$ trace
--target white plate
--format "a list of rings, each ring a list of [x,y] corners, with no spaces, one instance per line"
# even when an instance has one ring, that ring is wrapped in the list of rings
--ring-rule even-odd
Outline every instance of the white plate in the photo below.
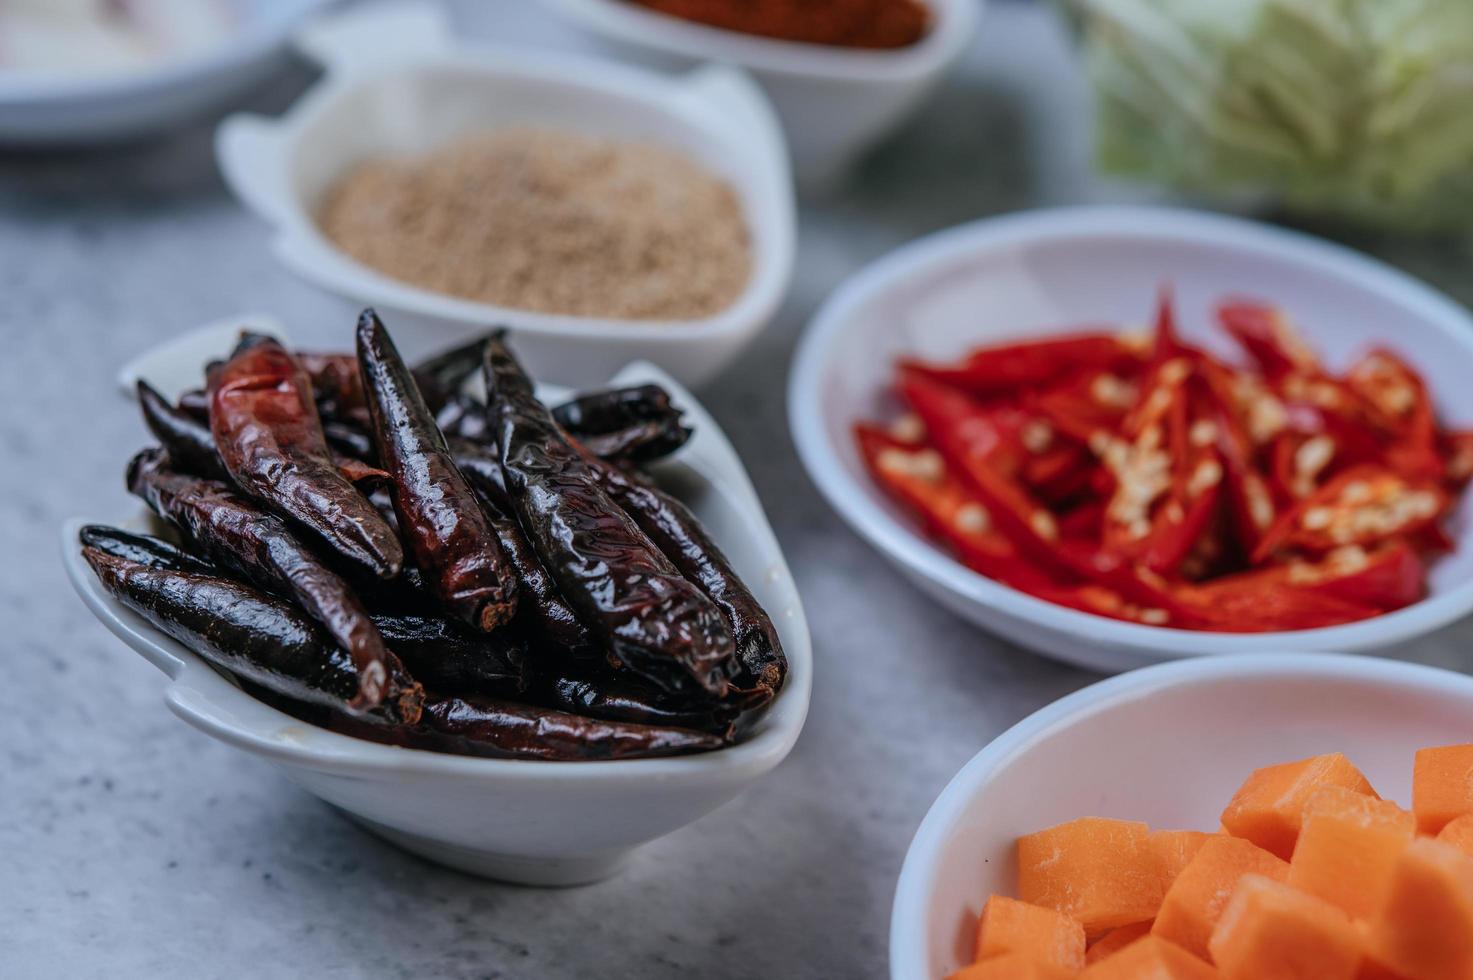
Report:
[[[76,76],[30,73],[0,72],[0,142],[15,144],[77,143],[124,138],[160,129],[225,103],[268,76],[283,63],[288,34],[306,16],[326,6],[328,0],[273,0],[269,3],[231,0],[226,4],[238,22],[230,35],[218,44],[141,71]]]
[[[791,667],[785,687],[749,738],[721,751],[676,758],[570,763],[472,758],[388,746],[340,735],[305,724],[256,700],[105,592],[80,555],[76,532],[85,522],[144,525],[146,511],[72,519],[60,531],[68,577],[102,624],[171,678],[164,701],[182,719],[223,742],[279,765],[287,776],[373,831],[419,854],[465,871],[524,883],[559,885],[597,880],[614,872],[634,847],[682,827],[727,801],[787,757],[804,723],[811,691],[812,653],[806,622],[796,587],[753,488],[728,439],[692,395],[652,365],[632,363],[608,382],[621,385],[651,382],[665,386],[696,432],[677,457],[659,468],[659,477],[695,512],[775,621]],[[143,375],[168,396],[199,383],[202,350],[225,355],[241,322],[281,336],[280,324],[255,316],[221,322],[146,355],[123,371],[123,380]],[[568,391],[540,385],[539,396],[556,401]]]
[[[1232,635],[1159,628],[1105,619],[1032,598],[970,571],[930,542],[869,478],[853,441],[851,425],[894,413],[889,391],[896,356],[952,359],[974,345],[1064,331],[1082,324],[1142,324],[1150,319],[1156,291],[1165,282],[1174,286],[1184,335],[1219,351],[1225,346],[1210,309],[1225,296],[1244,293],[1284,306],[1332,367],[1342,367],[1374,342],[1392,346],[1424,373],[1443,421],[1463,428],[1473,423],[1473,320],[1463,308],[1400,272],[1337,245],[1247,221],[1167,209],[1135,208],[1073,208],[988,219],[933,235],[904,247],[855,275],[822,307],[802,339],[789,384],[790,423],[797,449],[811,477],[841,516],[917,584],[949,609],[1027,648],[1096,669],[1118,671],[1173,657],[1282,649],[1379,651],[1457,620],[1473,610],[1473,529],[1466,495],[1450,529],[1460,546],[1431,567],[1429,598],[1407,608],[1366,621],[1331,628],[1274,634]]]
[[[1155,828],[1214,831],[1231,795],[1254,768],[1331,752],[1344,752],[1382,794],[1409,807],[1413,754],[1420,747],[1473,742],[1473,678],[1435,668],[1370,658],[1319,654],[1269,654],[1165,664],[1097,683],[1036,712],[994,740],[956,775],[932,806],[911,843],[899,880],[892,911],[890,957],[893,980],[940,980],[969,961],[977,916],[989,892],[1016,895],[1015,840],[1020,836],[1085,815],[1144,821]]]
[[[325,76],[278,120],[238,114],[222,123],[216,149],[227,183],[244,203],[276,228],[275,253],[293,272],[360,305],[375,305],[394,327],[400,347],[410,354],[499,323],[513,328],[519,353],[536,376],[571,384],[596,384],[633,359],[651,360],[687,384],[706,380],[722,368],[765,327],[787,290],[794,260],[795,224],[791,180],[780,130],[762,93],[743,73],[713,66],[676,79],[594,60],[463,42],[455,39],[438,7],[404,3],[366,8],[316,22],[301,34],[300,46],[326,68]],[[648,141],[682,152],[729,181],[739,194],[752,237],[753,271],[747,287],[732,305],[707,318],[685,321],[638,321],[534,313],[456,298],[398,282],[347,257],[320,234],[313,217],[324,192],[353,165],[384,155],[421,154],[468,133],[517,124],[547,125],[616,138]]]
[[[918,105],[972,41],[983,0],[926,0],[935,15],[931,32],[916,45],[891,51],[858,50],[790,42],[738,33],[664,15],[621,0],[543,0],[616,53],[660,69],[685,68],[704,62],[731,64],[749,70],[772,99],[792,148],[796,173],[806,185],[821,186],[835,179],[858,154],[896,127]]]

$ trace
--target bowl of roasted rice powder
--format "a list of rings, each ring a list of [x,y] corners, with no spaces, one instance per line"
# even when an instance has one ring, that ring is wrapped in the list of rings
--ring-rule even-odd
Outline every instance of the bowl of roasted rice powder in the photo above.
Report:
[[[515,51],[453,41],[443,14],[431,5],[407,4],[348,13],[313,24],[299,38],[299,47],[326,67],[322,80],[279,119],[234,115],[218,131],[217,152],[228,184],[247,205],[276,227],[275,252],[297,274],[355,303],[393,312],[411,354],[494,323],[511,327],[533,372],[566,384],[588,384],[633,359],[652,360],[686,383],[700,383],[721,370],[767,323],[786,291],[793,263],[794,221],[791,179],[780,129],[760,89],[738,70],[710,66],[678,77],[561,55]]]

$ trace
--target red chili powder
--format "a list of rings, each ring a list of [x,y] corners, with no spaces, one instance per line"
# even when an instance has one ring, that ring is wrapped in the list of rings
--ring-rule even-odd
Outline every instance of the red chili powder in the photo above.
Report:
[[[630,0],[660,13],[723,29],[796,42],[865,49],[892,49],[912,45],[924,36],[930,25],[931,13],[921,0]]]

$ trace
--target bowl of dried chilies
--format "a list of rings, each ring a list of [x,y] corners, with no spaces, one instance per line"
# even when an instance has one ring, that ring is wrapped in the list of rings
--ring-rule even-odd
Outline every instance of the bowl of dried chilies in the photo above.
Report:
[[[820,312],[799,353],[789,397],[795,440],[813,479],[852,525],[943,604],[1020,644],[1092,667],[1117,670],[1172,657],[1282,649],[1377,651],[1449,623],[1473,610],[1473,565],[1466,486],[1473,469],[1473,324],[1465,311],[1400,273],[1327,243],[1237,220],[1167,210],[1082,208],[989,219],[911,245],[856,277]]]
[[[633,847],[696,819],[775,766],[791,748],[806,716],[811,656],[801,606],[776,542],[733,449],[691,397],[653,367],[632,364],[605,389],[581,394],[535,388],[501,333],[492,333],[409,368],[375,313],[366,310],[358,325],[356,354],[293,351],[270,326],[241,330],[238,320],[187,336],[126,371],[158,446],[139,451],[127,466],[127,487],[148,506],[146,516],[111,524],[75,520],[64,531],[68,570],[76,588],[105,625],[173,678],[166,701],[179,716],[217,738],[277,762],[296,782],[382,835],[430,858],[473,872],[530,883],[569,884],[607,876]]]

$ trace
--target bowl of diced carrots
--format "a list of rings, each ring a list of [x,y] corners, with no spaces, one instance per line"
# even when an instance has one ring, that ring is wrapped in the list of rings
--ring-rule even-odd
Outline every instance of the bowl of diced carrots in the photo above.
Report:
[[[1284,649],[1366,652],[1387,650],[1473,612],[1473,398],[1473,316],[1404,274],[1330,243],[1237,219],[1154,208],[1073,208],[987,219],[911,243],[857,275],[830,299],[803,337],[790,384],[789,410],[795,443],[811,477],[840,515],[915,584],[953,611],[1021,646],[1098,669],[1118,670],[1177,657]]]
[[[890,973],[897,980],[1432,980],[1473,977],[1473,678],[1416,664],[1332,654],[1265,654],[1161,664],[1097,683],[1037,712],[1000,736],[964,767],[933,805],[911,844],[897,888],[892,920]]]

